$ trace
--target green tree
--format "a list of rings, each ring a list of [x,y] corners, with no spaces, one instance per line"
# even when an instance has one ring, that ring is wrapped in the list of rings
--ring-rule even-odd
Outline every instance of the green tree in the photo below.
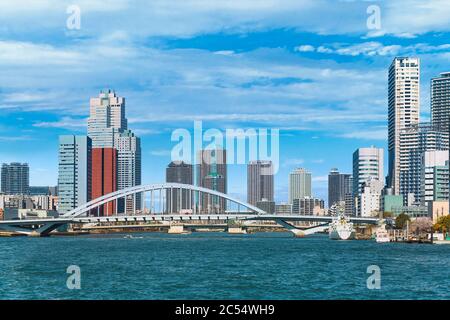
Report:
[[[406,226],[408,221],[410,221],[410,217],[406,214],[404,213],[402,213],[396,217],[395,221],[395,225],[397,229],[404,229]]]
[[[434,230],[439,231],[443,233],[449,232],[450,230],[450,215],[446,215],[448,216],[443,216],[439,218],[437,222],[434,226]]]

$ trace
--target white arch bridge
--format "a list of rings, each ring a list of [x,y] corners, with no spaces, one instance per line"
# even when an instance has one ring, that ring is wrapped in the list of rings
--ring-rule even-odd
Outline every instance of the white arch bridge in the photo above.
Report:
[[[267,214],[264,210],[219,192],[209,189],[186,184],[172,183],[141,185],[120,190],[95,199],[55,218],[43,218],[10,220],[0,221],[0,230],[4,230],[36,236],[44,236],[56,229],[67,224],[88,223],[139,222],[152,222],[173,221],[183,223],[191,223],[209,221],[249,221],[253,220],[268,221],[274,221],[298,236],[308,235],[325,229],[333,218],[329,216],[281,215]],[[299,221],[316,222],[315,227],[300,229],[291,224],[290,221]],[[351,220],[355,223],[370,224],[377,224],[380,219],[372,218],[364,218],[352,217]],[[124,203],[123,209],[119,211],[119,203]]]

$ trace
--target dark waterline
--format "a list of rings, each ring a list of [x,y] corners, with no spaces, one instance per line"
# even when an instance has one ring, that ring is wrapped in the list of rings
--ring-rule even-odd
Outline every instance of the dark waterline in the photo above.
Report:
[[[188,235],[173,235],[158,233],[132,234],[140,238],[124,238],[125,234],[71,237],[29,238],[0,238],[0,299],[450,299],[450,246],[401,244],[397,243],[378,244],[373,241],[331,241],[324,235],[316,235],[301,239],[293,238],[289,233],[262,233],[247,235],[231,235],[224,233],[195,233]],[[69,265],[78,265],[81,269],[81,290],[69,290],[66,285],[68,275],[65,271]],[[367,269],[368,265],[378,265],[381,269],[381,290],[368,290],[366,283],[368,276]]]

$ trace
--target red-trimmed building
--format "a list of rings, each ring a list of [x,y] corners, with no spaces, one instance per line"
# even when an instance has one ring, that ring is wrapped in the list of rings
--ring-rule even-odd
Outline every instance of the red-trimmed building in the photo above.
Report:
[[[94,148],[92,151],[92,192],[91,199],[95,199],[109,193],[117,191],[117,150],[114,148]],[[99,210],[99,212],[92,212],[93,215],[110,216],[114,214],[116,202],[113,201],[104,205]]]

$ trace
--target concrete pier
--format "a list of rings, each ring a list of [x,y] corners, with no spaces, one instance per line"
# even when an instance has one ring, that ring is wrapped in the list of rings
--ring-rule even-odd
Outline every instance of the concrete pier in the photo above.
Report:
[[[247,234],[247,231],[241,227],[229,227],[228,229],[228,233],[231,234]]]

